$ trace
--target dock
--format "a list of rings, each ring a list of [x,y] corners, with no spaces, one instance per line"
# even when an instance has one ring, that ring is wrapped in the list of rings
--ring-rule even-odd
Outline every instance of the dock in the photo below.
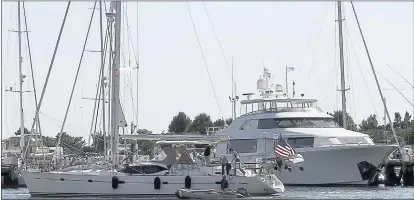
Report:
[[[5,164],[1,166],[1,184],[2,188],[10,188],[17,187],[19,186],[18,175],[16,172],[17,168],[17,165]]]
[[[385,185],[388,186],[394,186],[399,185],[408,186],[414,186],[414,161],[404,161],[401,159],[389,159],[384,162],[384,167]]]

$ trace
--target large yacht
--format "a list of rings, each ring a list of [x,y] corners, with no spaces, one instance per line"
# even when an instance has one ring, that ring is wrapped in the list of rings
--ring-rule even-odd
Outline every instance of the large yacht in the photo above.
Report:
[[[302,94],[300,98],[290,98],[284,93],[281,85],[270,85],[271,75],[266,68],[264,74],[257,83],[261,98],[252,98],[252,93],[247,94],[247,99],[241,101],[241,115],[237,118],[226,128],[217,131],[215,135],[227,135],[230,139],[227,144],[218,144],[216,154],[227,154],[230,149],[237,151],[242,161],[254,161],[261,157],[275,158],[274,143],[280,135],[305,159],[300,168],[285,169],[281,168],[277,173],[278,178],[286,185],[365,185],[375,178],[377,168],[383,159],[398,147],[397,145],[381,145],[375,144],[368,135],[358,132],[347,130],[339,126],[331,115],[325,113],[318,107],[316,99],[304,98]]]

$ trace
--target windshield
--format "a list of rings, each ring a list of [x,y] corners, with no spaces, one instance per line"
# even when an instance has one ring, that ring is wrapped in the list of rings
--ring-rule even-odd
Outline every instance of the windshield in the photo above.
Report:
[[[264,129],[283,128],[339,128],[339,126],[333,119],[329,118],[285,118],[283,119],[270,118],[266,119],[259,119],[258,125],[258,129]]]

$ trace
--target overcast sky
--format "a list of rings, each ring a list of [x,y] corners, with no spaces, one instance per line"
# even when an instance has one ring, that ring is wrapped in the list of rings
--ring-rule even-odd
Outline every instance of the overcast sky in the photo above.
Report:
[[[340,93],[335,89],[340,88],[339,57],[336,4],[332,2],[210,2],[206,3],[192,2],[189,5],[219,103],[217,105],[187,7],[186,2],[140,2],[137,9],[136,2],[126,2],[128,20],[123,19],[122,67],[127,66],[135,67],[135,57],[137,53],[137,25],[138,33],[140,71],[139,76],[139,127],[158,133],[167,129],[172,117],[182,110],[192,118],[200,112],[205,112],[214,119],[231,117],[231,104],[228,98],[231,94],[231,58],[234,57],[235,75],[238,93],[256,92],[256,83],[263,70],[263,65],[271,70],[275,82],[285,86],[285,66],[295,67],[295,71],[288,73],[290,94],[292,90],[292,80],[296,80],[296,94],[304,93],[306,97],[318,99],[320,107],[328,113],[341,108]],[[390,65],[412,83],[414,78],[413,65],[413,2],[355,2],[355,6],[381,86],[385,89],[393,89],[384,77],[397,87],[413,103],[413,88],[386,65]],[[72,2],[42,106],[40,116],[43,134],[54,137],[60,130],[74,79],[94,2]],[[351,88],[347,95],[348,111],[357,123],[371,114],[378,114],[382,124],[383,110],[381,101],[350,3],[343,3],[346,84]],[[66,7],[67,2],[25,2],[38,99],[41,93]],[[18,93],[4,92],[6,88],[12,87],[18,89],[18,45],[17,34],[8,30],[17,29],[17,2],[2,2],[2,137],[12,136],[19,126]],[[83,98],[94,98],[99,69],[99,53],[86,52],[81,68],[80,75],[64,131],[74,135],[88,138],[94,102]],[[122,77],[121,101],[128,122],[136,120],[133,110],[132,97],[136,103],[136,70],[120,72]],[[411,106],[396,90],[383,90],[391,113],[413,111]],[[33,90],[25,33],[23,35],[23,73],[26,77],[23,90]],[[24,93],[25,126],[30,128],[35,109],[33,93]],[[88,50],[99,50],[99,16],[97,11],[87,45]],[[226,64],[204,6],[205,4],[228,63]]]

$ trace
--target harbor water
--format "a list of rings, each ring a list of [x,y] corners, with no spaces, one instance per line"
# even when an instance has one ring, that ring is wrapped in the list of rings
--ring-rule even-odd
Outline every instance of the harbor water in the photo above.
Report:
[[[277,196],[269,197],[253,197],[248,199],[414,199],[414,187],[385,187],[381,186],[377,187],[304,187],[286,186],[284,193]],[[30,197],[27,188],[19,188],[17,189],[2,189],[2,199],[38,199],[36,198]],[[167,198],[161,198],[164,199],[177,199],[174,197],[169,197]],[[159,197],[154,197],[154,199],[159,199]]]

